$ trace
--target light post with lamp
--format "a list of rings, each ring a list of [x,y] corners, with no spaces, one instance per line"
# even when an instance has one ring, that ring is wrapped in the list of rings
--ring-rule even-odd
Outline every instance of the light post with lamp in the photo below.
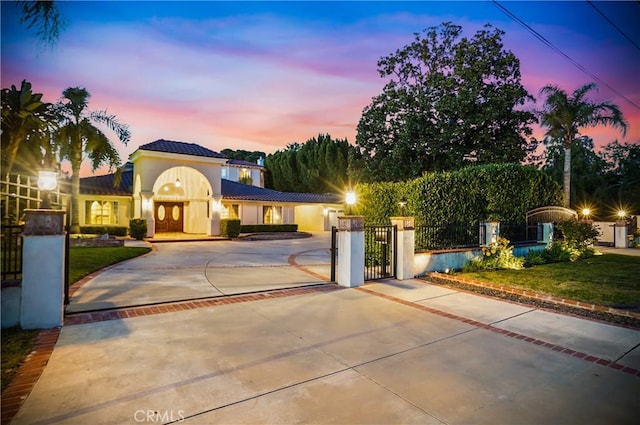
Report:
[[[402,196],[399,202],[400,210],[400,216],[403,217],[404,217],[404,209],[407,203],[406,197]]]
[[[50,192],[56,189],[57,185],[57,174],[55,171],[45,170],[40,170],[38,175],[37,186],[41,193],[41,200],[40,209],[51,209]]]
[[[57,187],[57,172],[45,170],[39,172],[38,181],[38,187],[42,194],[40,209],[25,209],[25,223],[23,233],[23,268],[20,319],[20,324],[23,329],[44,329],[62,326],[65,297],[64,279],[65,273],[65,241],[64,210],[53,210],[50,203],[49,192]]]
[[[348,190],[345,195],[345,201],[347,205],[347,215],[352,215],[352,207],[356,202],[356,193],[352,190]]]
[[[627,248],[628,242],[628,228],[626,218],[627,213],[623,210],[619,210],[617,213],[617,220],[614,226],[614,248]]]

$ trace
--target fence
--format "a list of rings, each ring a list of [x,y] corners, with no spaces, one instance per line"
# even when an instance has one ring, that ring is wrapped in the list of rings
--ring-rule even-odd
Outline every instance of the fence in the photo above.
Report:
[[[415,251],[419,252],[435,250],[476,247],[480,246],[481,230],[485,228],[478,223],[455,223],[451,224],[436,226],[415,226]]]
[[[42,193],[37,186],[37,178],[33,177],[16,175],[11,176],[7,175],[5,180],[0,181],[0,213],[3,223],[8,224],[12,223],[16,224],[22,221],[25,209],[31,208],[35,209],[39,207],[42,201]],[[57,189],[50,192],[51,204],[53,208],[61,209],[65,209],[67,195],[60,192],[60,184],[58,184]]]
[[[539,241],[538,230],[538,225],[528,225],[525,223],[508,223],[500,222],[500,236],[505,238],[510,241],[514,245],[532,243]]]
[[[23,225],[2,225],[1,242],[1,253],[2,263],[1,277],[2,281],[13,280],[20,280],[22,275],[22,239]]]

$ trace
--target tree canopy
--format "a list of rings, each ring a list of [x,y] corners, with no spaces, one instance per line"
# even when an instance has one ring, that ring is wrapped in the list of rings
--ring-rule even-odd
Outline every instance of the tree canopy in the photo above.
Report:
[[[572,206],[571,173],[572,147],[575,143],[575,139],[579,137],[581,128],[608,125],[621,130],[624,136],[627,124],[618,106],[608,101],[600,102],[591,101],[587,97],[590,92],[597,89],[596,83],[588,83],[579,87],[570,95],[562,89],[555,85],[547,85],[540,90],[540,94],[546,97],[542,110],[540,123],[548,129],[545,136],[561,141],[565,150],[563,175],[564,203],[566,207]]]
[[[526,102],[533,99],[522,85],[519,61],[514,54],[504,49],[502,41],[503,31],[487,25],[470,38],[462,36],[462,28],[448,22],[415,34],[414,42],[377,61],[380,77],[389,79],[382,92],[364,110],[357,128],[356,144],[362,156],[367,180],[401,180],[416,177],[426,171],[453,170],[472,164],[521,162],[536,146],[536,141],[529,137],[532,133],[530,125],[536,121],[535,115],[522,109]]]
[[[317,138],[311,138],[302,144],[298,143],[289,144],[286,149],[277,151],[267,156],[265,162],[267,171],[266,186],[277,190],[291,192],[326,193],[330,192],[337,193],[342,192],[348,183],[348,169],[350,152],[353,148],[346,139],[332,139],[329,134],[319,134]]]
[[[261,151],[249,151],[240,149],[238,150],[234,150],[229,148],[225,148],[220,152],[228,157],[228,158],[233,159],[246,161],[258,164],[257,163],[260,158],[265,158],[265,153]]]

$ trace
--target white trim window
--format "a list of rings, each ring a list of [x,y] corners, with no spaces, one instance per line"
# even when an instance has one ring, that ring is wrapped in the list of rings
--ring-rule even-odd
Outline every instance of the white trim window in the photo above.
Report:
[[[239,219],[240,217],[239,208],[239,204],[223,204],[223,207],[221,213],[221,218],[224,219]]]
[[[282,206],[268,206],[264,205],[263,208],[263,224],[283,224],[283,210]]]
[[[85,224],[90,225],[118,225],[118,218],[119,205],[118,201],[87,200],[85,203]]]

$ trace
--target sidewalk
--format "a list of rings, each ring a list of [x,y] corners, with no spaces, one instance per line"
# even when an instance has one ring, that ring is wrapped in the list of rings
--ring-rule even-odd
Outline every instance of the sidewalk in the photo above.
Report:
[[[229,304],[181,303],[180,308],[152,311],[146,316],[114,319],[108,315],[100,316],[92,323],[64,326],[47,367],[13,423],[127,423],[180,421],[191,424],[238,423],[406,423],[434,424],[473,423],[636,423],[640,400],[640,331],[613,326],[456,291],[416,280],[400,281],[390,280],[368,284],[358,289],[344,289],[331,285],[273,296],[241,296],[228,298]]]

